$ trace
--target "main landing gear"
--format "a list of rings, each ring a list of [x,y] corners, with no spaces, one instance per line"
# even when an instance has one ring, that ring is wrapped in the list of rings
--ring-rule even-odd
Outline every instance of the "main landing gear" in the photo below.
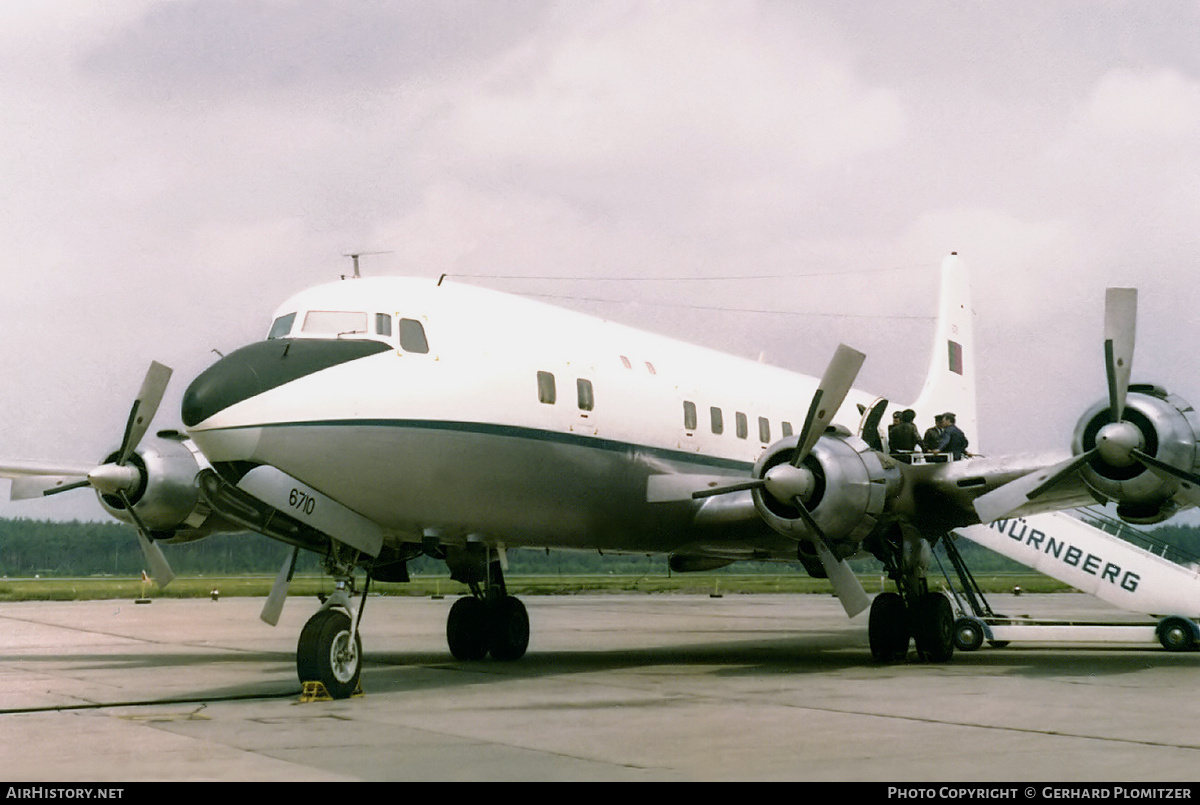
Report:
[[[890,662],[902,660],[907,656],[910,640],[914,640],[919,657],[925,662],[944,663],[952,659],[954,648],[954,621],[952,607],[948,599],[940,593],[925,591],[906,602],[900,593],[886,592],[877,595],[870,610],[868,630],[872,655],[877,661]]]
[[[468,584],[472,594],[456,601],[450,611],[447,622],[447,641],[453,657],[465,661],[478,661],[490,654],[495,660],[512,661],[521,658],[527,650],[530,632],[527,611],[520,600],[507,594],[499,553],[491,548],[484,550],[467,550],[448,554],[447,559],[453,577]]]
[[[902,534],[896,541],[882,540],[883,549],[878,551],[890,578],[896,581],[898,592],[884,592],[877,595],[872,604],[869,616],[868,635],[872,655],[877,661],[890,662],[902,660],[907,656],[910,640],[914,642],[919,656],[924,662],[945,663],[952,658],[954,650],[954,618],[951,603],[944,594],[929,591],[926,575],[932,551],[927,540],[914,532]]]

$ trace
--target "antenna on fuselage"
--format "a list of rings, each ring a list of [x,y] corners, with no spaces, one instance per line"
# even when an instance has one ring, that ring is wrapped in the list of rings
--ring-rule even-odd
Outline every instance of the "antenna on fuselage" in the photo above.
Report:
[[[372,251],[368,252],[348,253],[341,256],[352,258],[353,267],[353,278],[361,278],[359,266],[359,258],[362,256],[386,254],[395,253],[391,251]],[[343,274],[342,279],[347,278]]]

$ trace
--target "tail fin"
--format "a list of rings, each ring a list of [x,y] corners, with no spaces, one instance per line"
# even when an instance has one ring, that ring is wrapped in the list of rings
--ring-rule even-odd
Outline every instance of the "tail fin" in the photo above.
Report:
[[[977,452],[978,438],[975,349],[969,276],[966,268],[955,252],[943,259],[941,270],[941,282],[936,331],[929,369],[920,395],[910,407],[916,411],[918,425],[923,430],[931,425],[935,416],[945,412],[954,412],[959,427],[971,440],[973,452]]]

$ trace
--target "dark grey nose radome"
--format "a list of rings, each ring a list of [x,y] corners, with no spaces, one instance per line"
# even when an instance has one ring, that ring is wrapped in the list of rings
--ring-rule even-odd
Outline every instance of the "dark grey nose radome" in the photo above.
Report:
[[[184,425],[191,428],[230,406],[297,379],[333,366],[390,350],[390,345],[381,341],[359,340],[274,339],[255,343],[239,349],[222,358],[199,375],[190,385],[183,396],[181,414]]]

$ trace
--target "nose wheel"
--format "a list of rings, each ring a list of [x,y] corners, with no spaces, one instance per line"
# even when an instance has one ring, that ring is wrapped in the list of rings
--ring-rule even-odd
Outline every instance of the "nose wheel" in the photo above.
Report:
[[[335,609],[325,609],[318,612],[307,622],[300,635],[297,651],[297,672],[302,683],[316,681],[323,683],[331,697],[336,699],[347,698],[357,690],[361,672],[362,660],[361,639],[356,629],[352,630],[350,617],[343,611]]]

